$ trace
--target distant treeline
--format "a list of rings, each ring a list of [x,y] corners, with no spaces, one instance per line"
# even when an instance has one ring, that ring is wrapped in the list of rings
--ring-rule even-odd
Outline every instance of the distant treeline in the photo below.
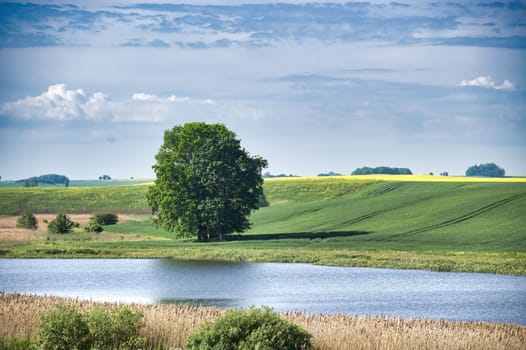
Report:
[[[39,183],[52,184],[50,185],[62,184],[68,187],[69,183],[69,178],[63,175],[53,174],[48,174],[44,175],[41,175],[37,177],[31,177],[27,179],[22,179],[15,182],[23,183],[25,187],[36,187]]]
[[[285,173],[275,175],[268,172],[265,172],[262,176],[262,178],[272,178],[289,177],[297,177],[297,175],[296,175],[288,174],[290,175],[284,174]]]
[[[317,175],[319,176],[342,176],[342,174],[340,173],[338,173],[331,171],[327,173],[321,173]]]
[[[412,173],[410,169],[406,168],[401,168],[381,166],[373,168],[369,167],[364,167],[355,169],[351,174],[352,175],[363,175],[380,174],[403,175],[412,175]]]
[[[466,172],[466,176],[472,176],[493,177],[505,177],[505,170],[494,163],[488,163],[486,164],[474,165],[469,167]]]

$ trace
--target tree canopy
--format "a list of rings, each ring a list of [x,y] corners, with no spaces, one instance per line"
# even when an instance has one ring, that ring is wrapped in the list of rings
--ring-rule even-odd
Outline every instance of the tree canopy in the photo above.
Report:
[[[17,182],[22,182],[25,187],[36,187],[39,183],[52,184],[50,185],[60,184],[64,184],[67,188],[69,185],[69,178],[63,175],[53,174],[48,174],[44,175],[41,175],[37,177],[31,177],[27,179],[18,180]]]
[[[494,163],[488,163],[486,164],[474,165],[469,167],[466,171],[466,176],[473,176],[494,177],[505,177],[505,170]]]
[[[188,237],[197,236],[199,241],[206,241],[211,238],[222,239],[225,234],[244,231],[250,227],[248,217],[251,211],[257,208],[263,194],[261,170],[267,166],[267,161],[258,156],[252,157],[241,146],[234,133],[221,124],[210,124],[196,122],[174,127],[164,133],[164,141],[156,157],[156,164],[152,166],[157,176],[154,185],[149,188],[148,201],[157,222],[166,230],[175,232],[178,237]]]
[[[406,168],[394,168],[383,166],[373,168],[369,167],[364,167],[355,169],[351,174],[352,175],[361,175],[380,174],[403,175],[412,175],[412,173],[410,169]]]

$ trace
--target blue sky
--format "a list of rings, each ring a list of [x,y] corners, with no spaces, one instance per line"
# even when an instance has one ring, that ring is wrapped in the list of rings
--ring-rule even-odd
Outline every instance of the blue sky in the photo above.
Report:
[[[331,171],[347,174],[358,167],[384,165],[410,168],[416,173],[443,172],[462,175],[470,165],[495,161],[511,175],[526,175],[526,1],[381,1],[361,2],[327,1],[240,1],[189,0],[182,3],[111,1],[0,2],[0,176],[6,181],[47,173],[61,173],[75,179],[95,178],[104,173],[119,178],[155,176],[151,168],[165,129],[192,121],[223,123],[234,131],[249,152],[269,159],[269,172],[308,175]]]

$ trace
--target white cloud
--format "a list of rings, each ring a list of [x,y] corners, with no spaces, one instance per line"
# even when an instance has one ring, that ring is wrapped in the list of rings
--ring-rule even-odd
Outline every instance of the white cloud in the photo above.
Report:
[[[210,99],[197,99],[189,97],[183,96],[172,95],[166,98],[163,98],[156,95],[148,94],[141,92],[139,93],[134,93],[132,97],[133,101],[159,102],[171,102],[175,103],[198,104],[202,104],[213,105],[217,103],[214,100]]]
[[[62,121],[77,119],[100,119],[107,116],[108,112],[106,106],[108,100],[108,96],[100,92],[88,95],[82,89],[68,90],[66,84],[56,84],[48,87],[47,91],[37,96],[32,96],[21,99],[17,101],[5,103],[0,106],[0,113],[6,116],[27,120],[32,119],[42,119]]]
[[[492,88],[498,90],[515,90],[515,85],[511,81],[505,80],[499,85],[489,76],[480,76],[476,78],[471,80],[462,80],[458,86],[465,87],[475,87]]]
[[[130,100],[114,101],[110,100],[109,96],[101,92],[96,92],[90,95],[82,89],[70,89],[64,84],[56,84],[48,87],[47,91],[37,96],[29,96],[16,101],[0,104],[0,115],[11,118],[26,120],[68,121],[73,120],[109,120],[117,122],[122,121],[147,121],[158,122],[168,119],[175,114],[184,112],[194,114],[205,112],[215,114],[210,108],[219,107],[213,99],[201,99],[183,96],[171,95],[167,97],[160,97],[156,95],[142,92],[134,93]]]
[[[133,94],[132,99],[136,101],[157,101],[158,99],[158,97],[154,95],[147,94],[140,92],[142,93],[137,93]]]

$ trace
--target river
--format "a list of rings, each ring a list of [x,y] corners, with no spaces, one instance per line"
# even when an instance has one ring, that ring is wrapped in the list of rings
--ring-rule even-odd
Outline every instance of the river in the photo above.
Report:
[[[408,270],[332,267],[303,264],[269,263],[236,263],[142,259],[0,259],[0,291],[8,293],[23,293],[72,297],[92,300],[149,303],[186,303],[224,307],[243,307],[267,305],[279,311],[299,311],[316,314],[386,315],[404,318],[423,318],[468,321],[508,322],[526,325],[526,277],[475,273],[451,273]]]

